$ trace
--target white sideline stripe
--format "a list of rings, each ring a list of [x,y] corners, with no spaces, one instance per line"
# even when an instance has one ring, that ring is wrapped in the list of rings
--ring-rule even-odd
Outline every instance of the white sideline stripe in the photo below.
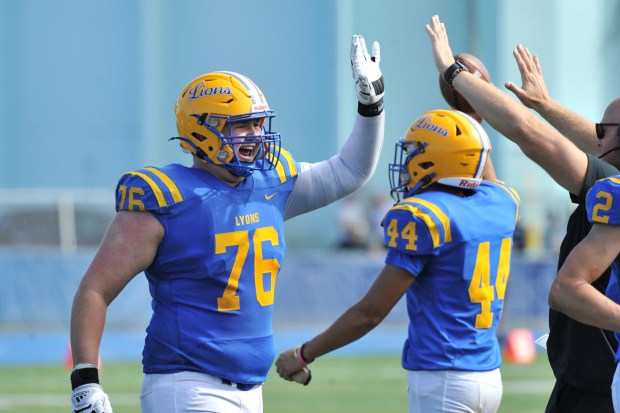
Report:
[[[8,395],[0,395],[0,410],[23,406],[66,406],[69,408],[71,405],[71,392],[68,390],[66,395],[54,393],[23,393]],[[112,393],[111,400],[112,405],[134,406],[138,406],[140,402],[139,398],[139,394],[131,393]]]
[[[70,406],[70,393],[64,395],[49,393],[45,394],[37,393],[25,393],[0,396],[0,410],[21,406]],[[503,394],[550,394],[554,384],[553,380],[509,380],[503,382]],[[112,405],[135,406],[139,406],[139,394],[131,393],[112,393],[110,397]]]

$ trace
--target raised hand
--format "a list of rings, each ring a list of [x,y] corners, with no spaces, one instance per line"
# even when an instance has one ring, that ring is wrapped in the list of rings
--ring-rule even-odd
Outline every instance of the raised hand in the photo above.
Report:
[[[454,55],[450,47],[448,39],[448,35],[444,24],[440,21],[438,16],[434,15],[431,19],[431,23],[424,26],[430,38],[432,45],[435,65],[441,75],[443,76],[447,69],[455,62]]]
[[[378,42],[373,42],[372,49],[372,56],[370,56],[367,50],[364,38],[360,35],[355,35],[352,37],[351,52],[351,60],[352,74],[355,81],[355,86],[359,102],[364,105],[370,106],[380,103],[384,95],[384,80],[379,66],[380,60],[380,47]]]
[[[516,61],[521,75],[522,87],[520,88],[512,82],[506,82],[505,87],[516,95],[515,96],[526,106],[535,110],[542,102],[549,99],[549,93],[543,77],[542,69],[537,55],[532,55],[528,49],[519,44],[513,52]]]

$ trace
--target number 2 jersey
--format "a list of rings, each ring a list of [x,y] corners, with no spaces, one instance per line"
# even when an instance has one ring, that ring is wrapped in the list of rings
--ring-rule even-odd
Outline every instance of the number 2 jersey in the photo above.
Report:
[[[499,181],[484,181],[470,196],[461,197],[444,191],[430,190],[405,199],[390,209],[384,220],[385,245],[389,248],[385,263],[407,270],[415,279],[406,294],[407,309],[410,320],[407,339],[402,354],[402,366],[408,370],[451,370],[486,371],[498,368],[501,363],[501,355],[496,333],[500,321],[509,273],[513,234],[519,215],[519,195]]]
[[[272,326],[272,317],[276,277],[284,257],[285,247],[283,228],[285,207],[297,176],[299,165],[282,149],[276,168],[268,171],[256,171],[236,187],[228,185],[205,170],[173,164],[161,168],[149,167],[127,173],[121,177],[117,187],[117,211],[148,211],[158,219],[165,229],[156,257],[145,273],[151,294],[153,315],[148,327],[143,354],[143,371],[148,374],[187,371],[203,372],[241,383],[256,384],[264,382],[275,356]]]
[[[592,223],[620,226],[620,175],[610,177],[602,179],[596,182],[588,192],[586,196],[586,209],[589,221]],[[620,256],[618,256],[611,265],[611,274],[606,291],[606,296],[618,304],[620,304]],[[620,362],[620,347],[615,356],[615,363]],[[620,332],[614,332],[616,339],[620,342]]]

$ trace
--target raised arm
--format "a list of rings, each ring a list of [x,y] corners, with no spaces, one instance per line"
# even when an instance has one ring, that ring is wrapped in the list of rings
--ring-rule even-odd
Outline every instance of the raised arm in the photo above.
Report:
[[[579,193],[586,174],[588,164],[587,155],[568,139],[498,88],[462,70],[449,80],[455,89],[464,96],[476,111],[497,131],[517,144],[525,155],[542,167],[557,183],[572,193]],[[437,16],[433,16],[430,24],[425,27],[432,43],[435,63],[440,74],[444,75],[455,62],[449,44],[446,29]]]
[[[346,196],[363,186],[374,173],[379,159],[384,136],[385,115],[383,109],[384,81],[379,65],[380,59],[380,48],[377,42],[373,43],[372,56],[369,55],[363,37],[355,35],[352,40],[351,53],[351,67],[358,99],[358,114],[351,134],[338,154],[327,160],[313,164],[301,162],[299,176],[287,205],[285,220],[301,214],[319,208]]]
[[[591,121],[563,106],[549,95],[544,79],[541,65],[537,55],[532,55],[527,48],[519,44],[513,53],[521,75],[522,86],[518,87],[514,82],[505,82],[505,87],[512,92],[526,106],[536,111],[563,135],[570,139],[575,145],[585,152],[593,154],[597,152],[597,139],[595,131],[595,124]]]

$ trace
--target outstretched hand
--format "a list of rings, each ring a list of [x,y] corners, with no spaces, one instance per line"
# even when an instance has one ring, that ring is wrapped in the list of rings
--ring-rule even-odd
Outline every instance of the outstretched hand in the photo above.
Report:
[[[542,101],[549,99],[549,94],[544,80],[541,66],[538,58],[535,54],[533,57],[528,49],[519,44],[513,54],[516,60],[521,75],[522,87],[520,88],[512,82],[506,82],[505,87],[516,95],[522,103],[529,108],[536,109]]]
[[[360,35],[353,35],[351,47],[351,60],[352,74],[355,81],[355,86],[359,102],[365,105],[373,105],[381,101],[384,95],[384,80],[379,66],[380,60],[380,47],[378,42],[373,42],[372,47],[372,56],[370,56],[367,50],[364,38]]]
[[[443,76],[446,71],[455,61],[454,56],[450,47],[448,37],[447,31],[444,24],[440,21],[438,16],[434,15],[431,19],[431,22],[425,26],[427,32],[432,44],[435,65],[439,72],[439,74]]]

